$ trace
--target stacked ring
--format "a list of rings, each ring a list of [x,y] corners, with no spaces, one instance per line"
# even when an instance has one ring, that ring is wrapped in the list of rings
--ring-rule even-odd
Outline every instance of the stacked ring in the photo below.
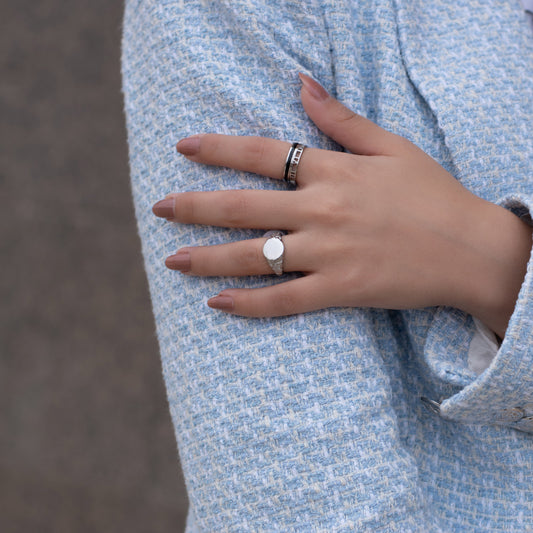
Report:
[[[284,176],[283,179],[288,183],[293,186],[297,185],[296,177],[298,168],[303,152],[306,147],[302,143],[293,142],[287,156],[285,164]]]

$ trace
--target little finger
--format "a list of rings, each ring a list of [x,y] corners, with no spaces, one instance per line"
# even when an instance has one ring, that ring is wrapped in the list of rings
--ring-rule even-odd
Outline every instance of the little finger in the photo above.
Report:
[[[303,313],[327,307],[329,306],[327,291],[322,287],[320,274],[312,274],[307,276],[270,286],[257,289],[226,289],[217,296],[208,300],[208,305],[212,308],[242,316],[253,317],[275,317]]]

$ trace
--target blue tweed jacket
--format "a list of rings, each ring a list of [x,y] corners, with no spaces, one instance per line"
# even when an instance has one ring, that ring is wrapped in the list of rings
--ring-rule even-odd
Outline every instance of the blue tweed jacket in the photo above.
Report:
[[[530,223],[533,203],[533,33],[519,0],[270,0],[127,0],[124,25],[123,74],[134,201],[152,299],[169,402],[190,501],[187,531],[275,531],[533,532],[533,269],[531,261],[503,342],[489,368],[479,375],[470,370],[466,358],[475,330],[472,317],[454,308],[436,307],[403,311],[359,308],[327,310],[278,319],[248,319],[215,312],[206,307],[205,300],[227,286],[258,286],[274,282],[271,278],[205,279],[182,276],[166,269],[162,261],[180,246],[220,243],[259,235],[263,232],[170,224],[153,217],[150,206],[169,192],[229,188],[283,188],[283,184],[241,172],[196,165],[175,154],[176,140],[197,132],[263,135],[339,150],[307,119],[299,100],[298,70],[310,74],[346,105],[420,146],[478,196],[507,208]],[[441,405],[432,413],[419,398],[425,397]]]

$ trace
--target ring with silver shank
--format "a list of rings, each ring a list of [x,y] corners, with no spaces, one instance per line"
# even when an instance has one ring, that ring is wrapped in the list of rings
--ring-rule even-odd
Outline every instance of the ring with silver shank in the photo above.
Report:
[[[271,230],[263,234],[267,239],[263,246],[263,256],[274,273],[279,276],[283,274],[283,268],[284,250],[285,252],[284,244],[282,240],[283,232],[278,230]]]
[[[284,180],[291,185],[297,186],[297,173],[299,164],[304,150],[305,150],[306,146],[300,143],[293,142],[287,156],[285,164]]]

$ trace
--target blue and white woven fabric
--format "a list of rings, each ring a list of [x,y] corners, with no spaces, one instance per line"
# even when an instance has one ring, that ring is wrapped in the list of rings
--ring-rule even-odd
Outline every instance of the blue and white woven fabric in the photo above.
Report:
[[[271,278],[195,278],[165,268],[163,259],[182,246],[215,244],[258,236],[263,232],[171,224],[152,215],[151,206],[170,192],[240,188],[284,188],[283,183],[241,172],[193,164],[175,152],[175,142],[182,137],[202,132],[268,136],[329,149],[339,149],[310,122],[300,104],[298,70],[311,75],[347,106],[419,145],[478,196],[503,206],[530,223],[533,204],[533,33],[519,0],[214,0],[127,0],[124,24],[123,74],[134,202],[152,300],[167,392],[190,502],[187,532],[379,532],[533,532],[533,405],[533,265],[531,261],[503,342],[490,366],[479,375],[468,367],[468,351],[476,329],[472,316],[447,306],[404,311],[359,308],[324,310],[303,315],[271,319],[248,319],[212,311],[204,302],[226,287],[254,287],[276,282]],[[419,398],[423,396],[440,403],[440,414],[430,412]]]

